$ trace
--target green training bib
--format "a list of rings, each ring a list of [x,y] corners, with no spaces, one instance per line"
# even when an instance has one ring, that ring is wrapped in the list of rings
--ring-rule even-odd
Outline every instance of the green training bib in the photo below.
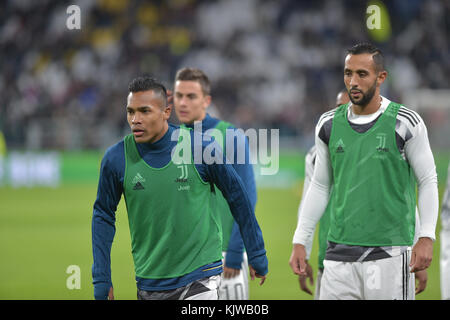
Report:
[[[393,246],[412,245],[415,231],[415,208],[416,204],[415,179],[413,171],[398,150],[395,130],[397,113],[401,105],[391,102],[387,108],[378,119],[372,128],[364,133],[358,133],[350,126],[347,116],[348,104],[340,106],[337,110],[333,119],[329,148],[334,182],[330,205],[331,217],[328,241],[352,245],[369,246]]]
[[[182,276],[202,266],[221,259],[222,239],[222,232],[219,218],[212,209],[213,201],[210,185],[202,180],[192,160],[189,164],[176,164],[171,161],[163,168],[154,168],[148,165],[140,156],[133,136],[129,135],[124,138],[125,146],[126,168],[124,182],[124,194],[128,215],[135,271],[138,277],[151,279],[172,278]],[[190,147],[190,135],[188,129],[180,127],[180,137],[177,145],[179,149],[181,139],[189,139],[188,143]]]

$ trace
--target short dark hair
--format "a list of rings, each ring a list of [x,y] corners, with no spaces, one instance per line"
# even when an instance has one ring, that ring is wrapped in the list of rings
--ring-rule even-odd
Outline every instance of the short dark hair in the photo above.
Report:
[[[129,92],[133,92],[133,93],[137,92],[148,91],[150,90],[155,92],[156,93],[160,94],[164,102],[164,106],[167,106],[167,91],[164,85],[156,79],[149,76],[144,75],[133,79],[129,84],[128,88]]]
[[[347,50],[347,54],[350,54],[355,55],[367,53],[372,54],[372,56],[375,66],[375,70],[379,72],[385,70],[384,61],[384,56],[381,50],[373,45],[369,43],[365,42],[361,43],[359,43]]]
[[[200,85],[202,89],[204,95],[210,95],[210,80],[202,70],[195,68],[183,68],[179,70],[178,70],[175,77],[175,81],[197,81]]]

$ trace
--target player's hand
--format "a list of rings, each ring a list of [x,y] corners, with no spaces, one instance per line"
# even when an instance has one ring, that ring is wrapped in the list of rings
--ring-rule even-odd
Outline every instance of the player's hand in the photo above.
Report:
[[[301,244],[294,244],[291,256],[289,262],[291,268],[295,274],[303,276],[307,276],[306,268],[307,266],[306,256],[306,252],[305,247]]]
[[[167,106],[173,107],[173,91],[168,89],[167,90]]]
[[[238,276],[240,273],[240,269],[236,269],[224,266],[223,269],[223,277],[226,279],[234,278]]]
[[[421,270],[423,271],[419,271],[415,272],[415,274],[416,288],[415,293],[418,294],[424,291],[427,285],[428,276],[427,271],[428,270]]]
[[[110,289],[108,295],[108,300],[115,300],[114,298],[113,287],[110,287]]]
[[[261,279],[259,285],[263,285],[265,281],[266,277],[266,275],[262,276],[262,275],[257,274],[256,270],[250,265],[249,264],[249,268],[251,280],[255,280],[255,277]]]
[[[417,241],[416,245],[412,248],[411,263],[410,261],[411,272],[414,272],[424,270],[430,266],[432,260],[433,250],[433,240],[427,237],[422,237]]]
[[[313,286],[314,285],[313,272],[312,268],[306,260],[306,275],[299,275],[299,282],[301,290],[311,295],[312,295],[312,292],[310,288],[308,287],[307,283],[308,278],[311,286]]]

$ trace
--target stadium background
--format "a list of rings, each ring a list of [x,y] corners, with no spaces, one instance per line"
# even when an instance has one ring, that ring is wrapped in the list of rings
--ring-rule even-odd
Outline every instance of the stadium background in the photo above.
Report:
[[[211,77],[213,101],[210,111],[242,128],[280,129],[280,170],[276,176],[257,176],[258,198],[256,213],[264,235],[269,261],[269,276],[263,288],[251,283],[250,294],[252,299],[308,299],[312,298],[301,292],[288,264],[303,180],[305,151],[313,144],[314,126],[320,114],[332,106],[337,92],[343,87],[342,66],[346,48],[361,40],[371,40],[386,53],[389,76],[381,94],[419,111],[427,125],[438,172],[440,201],[444,190],[450,154],[450,95],[449,91],[450,69],[450,2],[446,0],[419,0],[374,2],[383,8],[382,29],[371,33],[366,26],[368,1],[305,1],[233,0],[211,1],[177,0],[159,1],[103,0],[93,1],[42,1],[20,0],[0,2],[0,127],[7,149],[3,148],[0,134],[0,299],[91,299],[93,291],[91,283],[91,224],[92,206],[95,199],[99,165],[104,150],[128,132],[124,109],[128,81],[138,74],[151,73],[171,88],[176,69],[185,66],[201,67]],[[116,299],[135,299],[136,293],[126,212],[122,201],[117,214],[117,229],[112,251],[112,274]],[[416,299],[440,299],[439,270],[439,222],[427,290]],[[67,7],[75,3],[81,8],[81,29],[70,30],[66,27]],[[81,289],[69,290],[66,286],[69,265],[78,265],[81,271]],[[310,261],[316,271],[317,242]]]

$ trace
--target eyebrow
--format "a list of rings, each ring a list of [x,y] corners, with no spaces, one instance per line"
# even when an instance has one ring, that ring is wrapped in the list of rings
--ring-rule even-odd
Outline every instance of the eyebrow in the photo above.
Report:
[[[126,107],[127,110],[132,110],[143,111],[149,109],[153,108],[151,107],[153,106],[147,105],[143,106],[140,106],[136,108],[133,108],[129,106]]]
[[[198,95],[196,94],[198,93],[193,92],[189,92],[185,93],[179,91],[175,91],[175,94],[178,95],[194,96]]]
[[[361,69],[353,70],[349,68],[345,68],[344,71],[345,72],[349,71],[354,72],[360,73],[361,72],[369,73],[369,70],[365,69]]]

